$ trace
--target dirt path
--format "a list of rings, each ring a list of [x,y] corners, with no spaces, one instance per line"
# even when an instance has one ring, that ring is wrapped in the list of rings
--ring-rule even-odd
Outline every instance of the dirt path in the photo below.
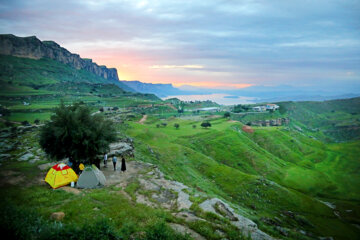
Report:
[[[117,169],[115,172],[114,170],[112,161],[109,160],[106,167],[105,168],[102,162],[101,166],[101,170],[104,174],[106,178],[106,186],[109,186],[114,184],[121,183],[125,186],[130,182],[131,178],[137,177],[140,173],[139,173],[143,168],[144,167],[137,162],[135,161],[127,161],[126,163],[127,169],[125,172],[121,172],[121,161],[118,161],[117,166],[116,165]]]
[[[140,124],[144,124],[144,123],[147,119],[147,115],[143,115],[143,116],[139,121]]]

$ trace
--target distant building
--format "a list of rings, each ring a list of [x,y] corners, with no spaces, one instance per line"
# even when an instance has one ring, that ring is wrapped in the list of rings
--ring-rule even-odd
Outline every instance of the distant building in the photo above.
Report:
[[[252,108],[254,112],[255,111],[258,112],[262,112],[266,111],[266,107],[264,106],[257,106]]]
[[[195,110],[198,111],[208,111],[213,112],[217,112],[221,109],[218,107],[207,107],[205,108],[200,108]]]
[[[279,108],[279,106],[275,104],[267,104],[266,107],[267,110],[275,110]]]

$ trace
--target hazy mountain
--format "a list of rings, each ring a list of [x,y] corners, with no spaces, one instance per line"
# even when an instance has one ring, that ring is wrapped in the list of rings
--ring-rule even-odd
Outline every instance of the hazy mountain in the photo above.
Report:
[[[138,81],[120,81],[124,84],[130,88],[138,92],[143,93],[151,93],[156,95],[159,97],[164,97],[172,95],[186,94],[187,93],[175,87],[174,88],[172,84],[161,84],[145,83]]]

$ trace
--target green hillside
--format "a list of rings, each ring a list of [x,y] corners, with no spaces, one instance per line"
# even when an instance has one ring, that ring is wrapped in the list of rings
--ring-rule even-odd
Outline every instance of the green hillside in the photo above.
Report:
[[[330,141],[344,141],[356,139],[360,140],[360,98],[353,98],[351,99],[346,99],[317,102],[283,102],[277,104],[280,106],[281,112],[287,115],[292,119],[299,123],[300,126],[313,135],[321,137],[325,140]]]
[[[333,236],[340,239],[355,238],[360,234],[350,223],[359,224],[360,177],[358,173],[360,169],[359,153],[360,143],[356,142],[337,144],[325,144],[317,140],[311,139],[297,132],[287,130],[283,128],[255,128],[255,133],[246,133],[241,130],[242,124],[232,122],[222,119],[211,121],[212,127],[208,129],[201,129],[198,122],[173,119],[167,121],[168,127],[156,128],[156,121],[145,125],[132,124],[127,133],[136,139],[137,145],[136,159],[143,161],[149,161],[158,165],[165,172],[176,180],[212,195],[225,199],[237,205],[262,227],[266,231],[275,232],[260,219],[271,216],[281,219],[282,225],[290,229],[303,228],[317,235],[324,236]],[[311,224],[307,227],[293,221],[283,214],[286,210],[301,214]],[[332,209],[318,200],[331,202],[336,205],[342,220],[335,216]],[[351,213],[341,210],[345,206],[352,209]],[[180,127],[177,131],[172,125],[179,122]],[[193,124],[198,126],[195,130]]]
[[[127,86],[120,82],[116,82],[110,81],[84,70],[79,70],[51,59],[43,58],[38,60],[11,56],[0,55],[0,104],[10,110],[11,114],[5,118],[11,121],[28,121],[32,123],[35,119],[44,120],[49,120],[54,108],[62,101],[66,103],[72,103],[76,101],[81,101],[89,105],[95,111],[104,106],[111,107],[130,107],[145,104],[161,102],[161,100],[154,95],[129,92],[125,90],[130,90]],[[25,106],[24,102],[30,104]]]

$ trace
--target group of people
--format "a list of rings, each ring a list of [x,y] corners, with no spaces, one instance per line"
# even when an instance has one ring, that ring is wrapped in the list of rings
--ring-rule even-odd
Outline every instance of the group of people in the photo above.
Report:
[[[126,171],[126,165],[124,156],[122,156],[121,167],[121,171],[124,172]],[[116,171],[117,167],[116,169],[117,160],[116,156],[113,156],[112,159],[113,164],[114,168],[114,171]],[[104,156],[104,167],[108,167],[107,166],[108,157],[106,153]]]

